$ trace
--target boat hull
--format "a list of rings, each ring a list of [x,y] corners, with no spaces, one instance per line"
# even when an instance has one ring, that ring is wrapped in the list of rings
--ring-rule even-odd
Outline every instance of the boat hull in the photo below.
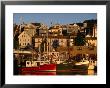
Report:
[[[56,67],[56,71],[64,70],[69,71],[67,70],[72,70],[73,66],[72,64],[57,64]]]
[[[52,72],[56,71],[56,65],[54,64],[46,64],[44,65],[39,66],[37,67],[23,67],[19,68],[19,73],[22,74],[29,73],[42,72]]]
[[[73,70],[88,70],[88,65],[74,65],[73,68]]]

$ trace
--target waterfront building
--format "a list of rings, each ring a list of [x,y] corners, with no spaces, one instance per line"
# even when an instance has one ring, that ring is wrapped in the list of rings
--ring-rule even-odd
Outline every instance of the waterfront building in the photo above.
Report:
[[[18,36],[19,42],[19,46],[20,48],[24,48],[28,45],[32,45],[32,38],[36,33],[36,27],[34,25],[30,24],[28,24],[28,25],[24,27],[24,31]]]
[[[71,24],[68,24],[67,27],[67,33],[77,33],[78,31],[79,29],[80,31],[80,26],[75,23]]]
[[[58,24],[54,24],[56,25],[52,25],[49,29],[49,35],[52,36],[57,36],[62,35],[62,28],[63,30],[62,25]]]

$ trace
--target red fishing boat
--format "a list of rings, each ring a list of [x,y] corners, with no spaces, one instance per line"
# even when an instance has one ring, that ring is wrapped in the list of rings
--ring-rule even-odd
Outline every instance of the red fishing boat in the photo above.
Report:
[[[27,74],[30,73],[28,74],[32,73],[45,72],[55,72],[56,70],[56,64],[52,64],[48,61],[26,61],[26,66],[25,67],[21,67],[19,68],[20,74]]]

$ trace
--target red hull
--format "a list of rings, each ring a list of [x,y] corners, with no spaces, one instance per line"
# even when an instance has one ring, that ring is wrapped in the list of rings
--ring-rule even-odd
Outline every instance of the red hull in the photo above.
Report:
[[[45,74],[45,71],[47,75],[51,75],[56,74],[55,70],[56,72],[56,64],[44,64],[46,65],[42,65],[38,67],[23,67],[19,69],[20,73],[20,74],[24,75],[25,74],[34,74],[41,75]],[[51,73],[47,73],[50,72],[51,71]]]

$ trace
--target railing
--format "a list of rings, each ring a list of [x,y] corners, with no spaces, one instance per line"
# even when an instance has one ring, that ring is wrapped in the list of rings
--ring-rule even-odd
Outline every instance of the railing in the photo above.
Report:
[[[14,53],[24,53],[31,54],[33,52],[29,51],[26,51],[14,50]]]

